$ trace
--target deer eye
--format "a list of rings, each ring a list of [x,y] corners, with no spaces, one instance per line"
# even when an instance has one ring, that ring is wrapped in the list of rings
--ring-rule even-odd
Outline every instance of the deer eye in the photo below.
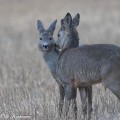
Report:
[[[52,40],[52,37],[50,37],[49,40]]]
[[[39,39],[42,40],[42,38]]]

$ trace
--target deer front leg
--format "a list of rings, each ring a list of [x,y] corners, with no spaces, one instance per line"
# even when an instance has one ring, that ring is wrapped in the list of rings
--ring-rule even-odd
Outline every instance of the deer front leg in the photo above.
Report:
[[[92,109],[92,86],[88,86],[90,87],[83,87],[79,88],[80,95],[81,99],[82,109],[84,116],[84,118],[87,114],[87,118],[90,118]]]
[[[64,89],[62,85],[59,85],[59,91],[60,95],[59,102],[59,115],[61,118],[62,108],[63,110],[64,98],[65,94]]]
[[[77,118],[77,111],[76,98],[76,88],[74,88],[74,87],[70,85],[66,85],[65,88],[65,109],[66,117],[67,117],[70,105],[71,103],[72,105],[72,109],[73,111],[75,116],[74,116],[76,120]]]
[[[87,92],[85,87],[83,87],[79,88],[79,89],[81,100],[82,110],[84,117],[86,116],[87,112]]]

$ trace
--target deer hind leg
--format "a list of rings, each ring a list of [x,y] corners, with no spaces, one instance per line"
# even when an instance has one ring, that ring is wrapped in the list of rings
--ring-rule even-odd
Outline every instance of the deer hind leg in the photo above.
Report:
[[[101,71],[101,74],[103,82],[103,84],[113,92],[119,100],[120,102],[120,56],[113,56],[112,58],[111,56],[110,62],[109,60],[108,65],[107,63]]]
[[[116,71],[116,70],[113,72],[111,72],[104,77],[103,78],[103,84],[114,93],[119,100],[120,102],[120,70]]]
[[[77,111],[76,98],[76,93],[77,89],[72,86],[67,84],[67,86],[66,84],[64,90],[65,88],[65,112],[67,117],[69,109],[69,108],[72,102],[72,109],[74,113],[74,118],[77,119]]]
[[[92,108],[92,86],[90,86],[86,88],[87,90],[87,120],[91,120],[91,116]]]

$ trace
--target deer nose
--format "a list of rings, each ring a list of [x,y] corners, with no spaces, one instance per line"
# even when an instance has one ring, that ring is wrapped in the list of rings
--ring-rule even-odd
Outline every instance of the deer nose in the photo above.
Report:
[[[44,44],[43,47],[46,49],[48,49],[49,45],[48,44]]]

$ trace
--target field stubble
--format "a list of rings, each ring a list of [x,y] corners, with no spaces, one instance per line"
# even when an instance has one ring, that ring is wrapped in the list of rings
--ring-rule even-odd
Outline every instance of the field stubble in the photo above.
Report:
[[[114,1],[110,0],[108,5],[106,1],[97,1],[91,0],[91,2],[87,1],[72,2],[66,1],[57,2],[53,0],[51,1],[52,9],[47,1],[42,1],[36,0],[35,2],[31,1],[27,1],[11,0],[11,2],[0,0],[0,16],[1,14],[0,23],[0,120],[4,119],[5,117],[11,120],[18,117],[24,118],[27,120],[59,120],[57,112],[57,107],[59,95],[58,92],[58,87],[55,81],[49,71],[37,47],[37,43],[38,35],[36,27],[36,22],[38,18],[42,19],[47,27],[54,19],[58,18],[58,23],[57,28],[55,34],[55,38],[60,25],[60,19],[63,18],[68,11],[75,15],[79,11],[81,15],[81,21],[80,26],[78,30],[80,34],[81,42],[86,44],[95,43],[109,43],[120,44],[120,16],[119,12],[120,10],[119,6],[120,4],[119,0]],[[105,91],[104,87],[100,84],[93,87],[93,105],[92,120],[120,120],[120,105],[116,97],[108,90]],[[78,119],[82,118],[81,105],[79,93],[77,97],[78,111]],[[70,120],[72,120],[72,110],[69,115],[71,116]],[[62,7],[65,8],[60,11],[58,9]],[[63,117],[64,120],[64,114]]]

